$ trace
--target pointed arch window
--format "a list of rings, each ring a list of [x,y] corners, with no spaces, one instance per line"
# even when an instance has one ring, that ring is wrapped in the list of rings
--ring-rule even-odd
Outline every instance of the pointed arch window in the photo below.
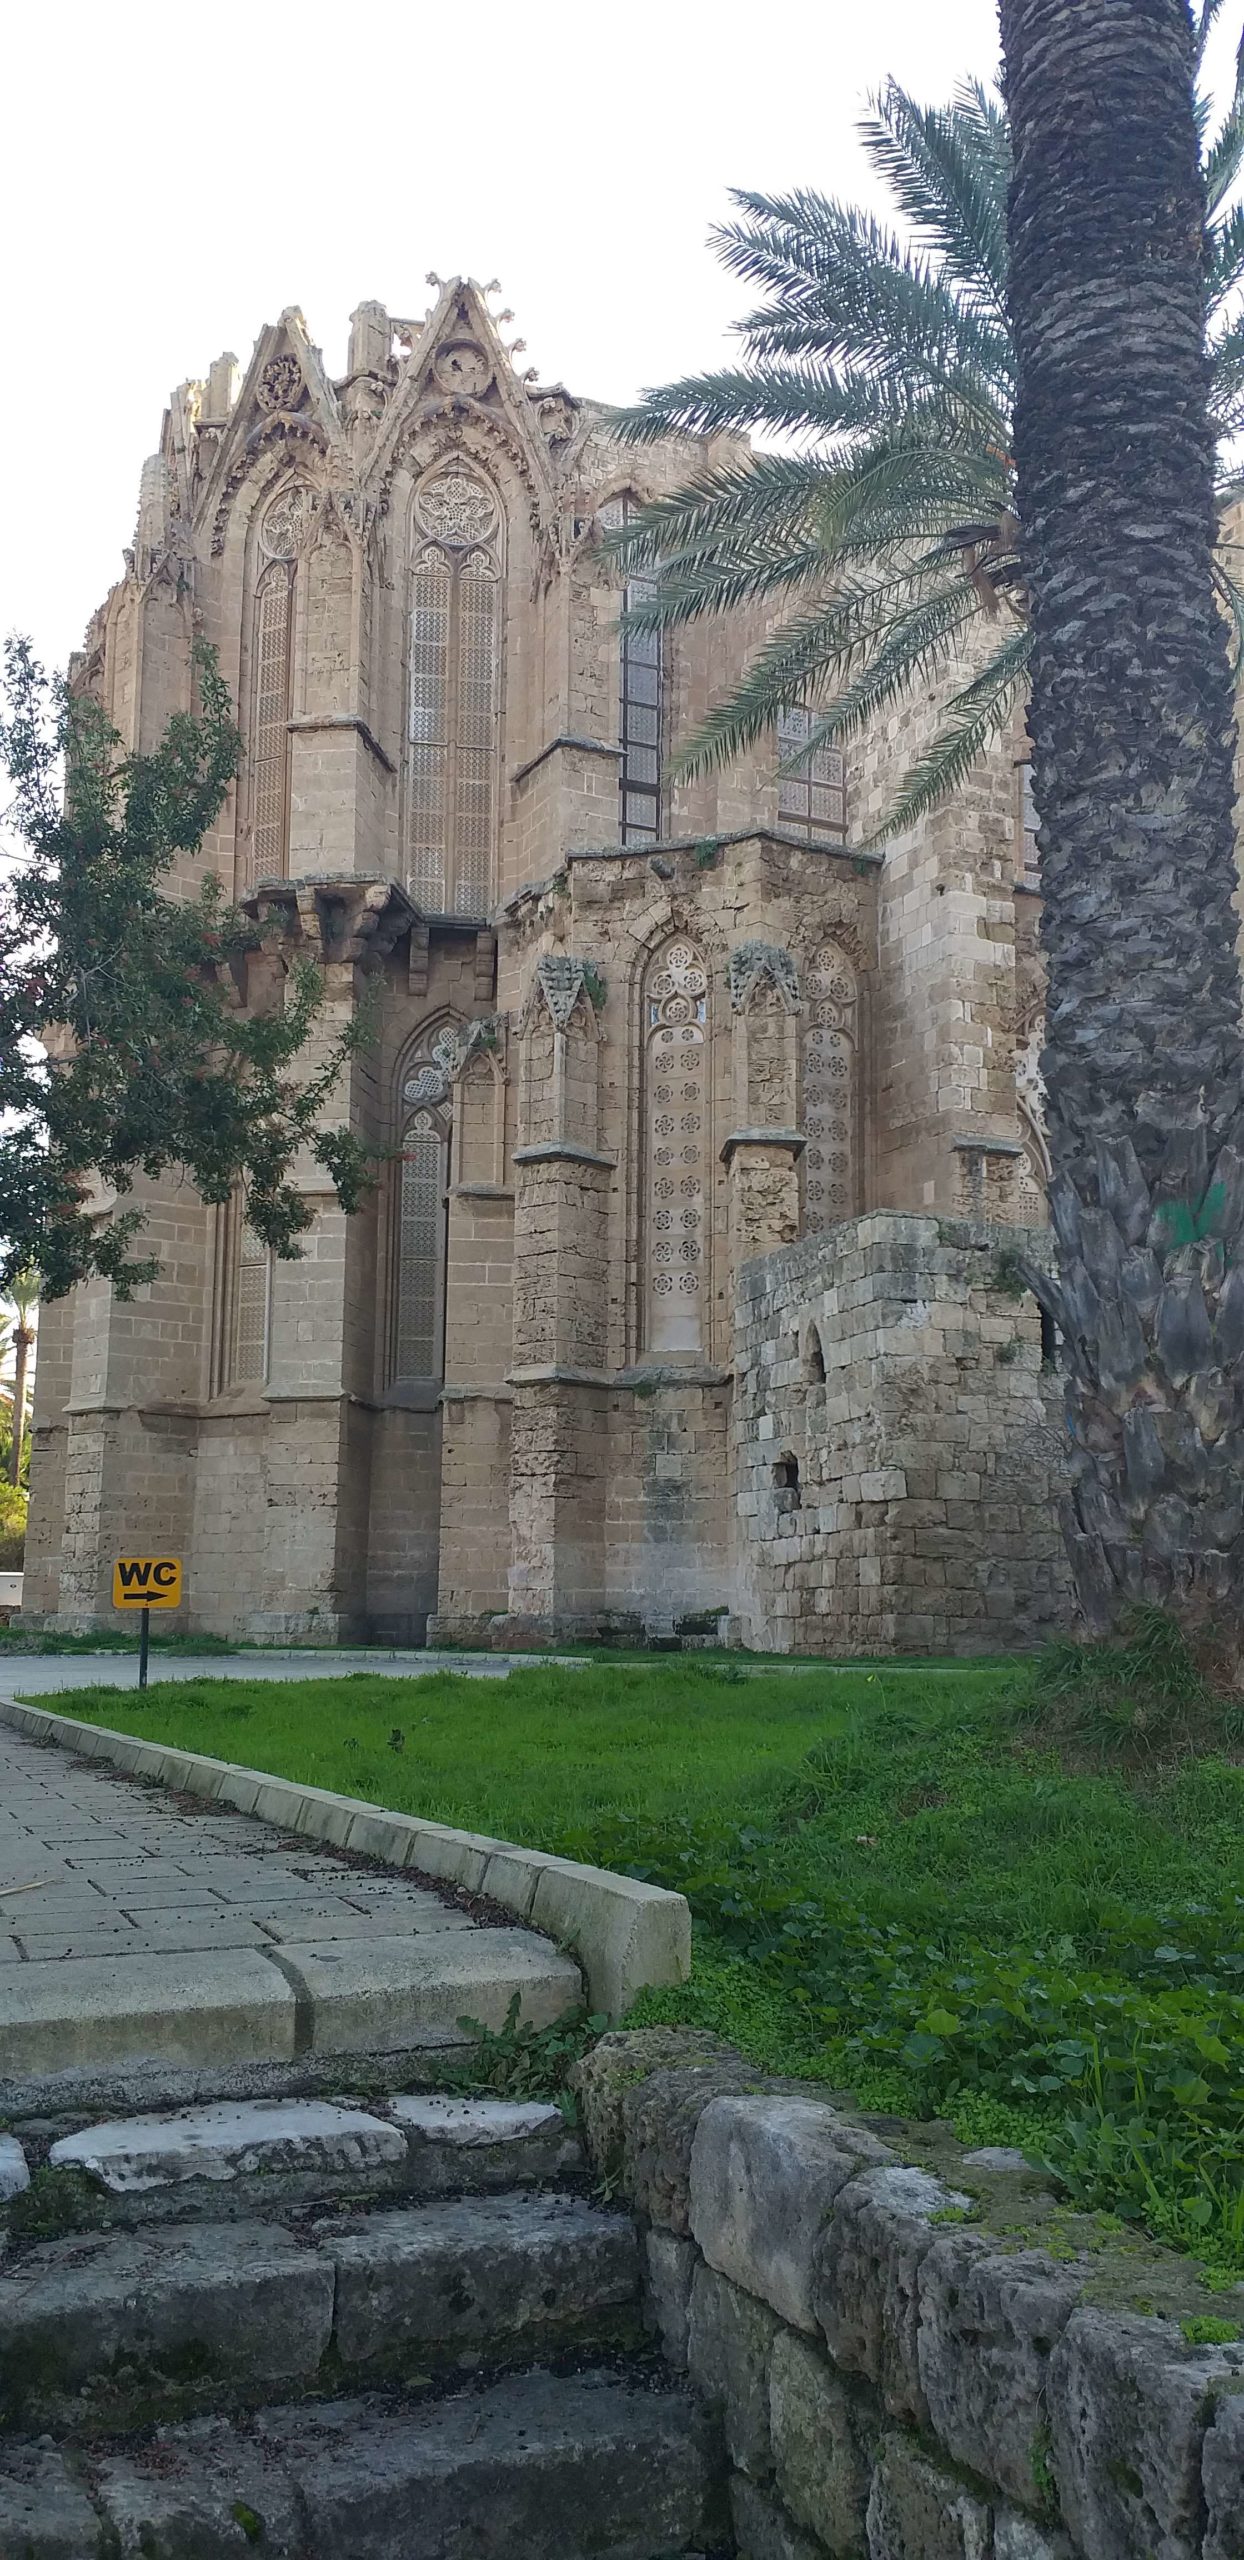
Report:
[[[622,844],[640,847],[658,842],[661,824],[663,665],[662,634],[623,630],[619,642],[620,839]],[[601,523],[610,530],[624,525],[639,512],[638,502],[627,494],[609,501],[601,510]],[[633,576],[624,587],[623,610],[651,600],[656,591],[654,579]]]
[[[493,901],[497,820],[503,602],[500,510],[491,489],[456,461],[426,480],[415,501],[416,545],[412,564],[409,636],[406,795],[406,858],[409,893],[432,913],[486,914]]]
[[[823,748],[799,762],[815,724],[813,714],[795,707],[779,714],[777,736],[779,764],[778,813],[780,827],[813,842],[840,842],[846,835],[846,789],[844,756],[839,749]]]
[[[441,1382],[444,1370],[445,1283],[451,1120],[451,1076],[458,1056],[455,1032],[445,1025],[417,1045],[402,1079],[400,1102],[401,1150],[395,1176],[389,1384],[402,1387],[424,1387]]]
[[[267,1383],[271,1349],[272,1253],[246,1220],[244,1193],[239,1188],[218,1214],[211,1389],[213,1394],[242,1385],[263,1386]]]
[[[296,482],[283,488],[267,507],[259,528],[259,566],[252,623],[252,676],[249,732],[250,842],[249,883],[285,875],[288,868],[290,789],[289,725],[292,711],[292,656],[297,547],[310,505],[310,491]]]
[[[644,983],[646,1182],[646,1301],[645,1346],[649,1352],[689,1356],[705,1345],[708,1285],[707,1259],[710,1188],[708,1069],[708,972],[699,951],[682,939],[668,943],[651,957]]]

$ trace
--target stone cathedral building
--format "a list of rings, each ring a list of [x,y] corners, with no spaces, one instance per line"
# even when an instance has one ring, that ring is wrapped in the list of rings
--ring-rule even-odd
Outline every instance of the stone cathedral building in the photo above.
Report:
[[[43,1314],[25,1623],[78,1629],[107,1622],[113,1554],[167,1548],[185,1557],[189,1627],[280,1638],[506,1641],[723,1632],[753,1645],[831,1652],[1023,1642],[1060,1618],[1067,1594],[1051,1498],[1058,1430],[1034,1305],[1015,1291],[1014,1228],[1042,1222],[1035,867],[1021,751],[1003,745],[968,790],[879,857],[857,849],[932,719],[928,704],[893,712],[858,754],[783,775],[798,725],[725,773],[687,786],[670,779],[671,750],[737,673],[756,629],[703,625],[665,644],[619,638],[619,578],[601,553],[601,529],[720,449],[684,438],[640,453],[612,441],[600,407],[519,372],[484,292],[454,281],[418,322],[365,303],[352,317],[346,377],[331,381],[296,309],[263,332],[244,377],[228,354],[175,393],[142,483],[135,543],[75,668],[131,747],[148,748],[191,694],[195,634],[213,642],[239,707],[243,769],[201,860],[295,952],[323,965],[326,1035],[365,1000],[370,1028],[332,1107],[389,1152],[367,1208],[347,1220],[317,1175],[303,1258],[273,1262],[247,1228],[243,1199],[221,1213],[170,1180],[143,1195],[161,1277],[128,1306],[96,1282]]]

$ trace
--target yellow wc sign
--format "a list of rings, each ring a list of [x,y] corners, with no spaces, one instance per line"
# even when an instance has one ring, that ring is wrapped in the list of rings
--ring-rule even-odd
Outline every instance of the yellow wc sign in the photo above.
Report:
[[[182,1563],[180,1557],[164,1556],[130,1557],[117,1558],[114,1563],[112,1604],[119,1608],[176,1608],[182,1603]]]

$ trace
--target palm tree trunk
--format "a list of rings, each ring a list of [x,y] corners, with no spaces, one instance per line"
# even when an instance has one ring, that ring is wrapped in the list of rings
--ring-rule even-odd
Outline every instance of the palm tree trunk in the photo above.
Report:
[[[19,1485],[25,1421],[28,1357],[33,1338],[32,1330],[19,1323],[14,1332],[15,1365],[12,1416],[12,1445],[9,1460],[9,1477],[14,1486]]]
[[[1064,1526],[1085,1620],[1104,1633],[1137,1598],[1161,1603],[1194,1635],[1215,1624],[1239,1650],[1244,1614],[1244,1060],[1236,943],[1232,677],[1212,580],[1215,515],[1204,345],[1203,200],[1193,103],[1192,32],[1187,0],[999,0],[1016,163],[1010,206],[1011,302],[1018,363],[1016,449],[1034,632],[1030,725],[1045,904],[1042,929],[1049,976],[1046,1076],[1059,1280],[1047,1299],[1066,1339],[1072,1479]]]

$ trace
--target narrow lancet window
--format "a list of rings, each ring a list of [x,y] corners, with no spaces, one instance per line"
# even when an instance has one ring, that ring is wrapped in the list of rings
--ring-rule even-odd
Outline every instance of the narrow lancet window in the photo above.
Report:
[[[455,461],[425,482],[416,499],[417,545],[412,567],[409,636],[406,801],[407,877],[411,895],[427,912],[484,915],[492,905],[497,832],[502,620],[501,520],[497,502],[486,485]]]
[[[454,1030],[444,1025],[417,1044],[402,1077],[399,1107],[400,1157],[395,1169],[392,1310],[390,1333],[390,1385],[420,1388],[440,1383],[444,1366],[445,1275],[451,1112],[451,1079],[457,1048]]]

